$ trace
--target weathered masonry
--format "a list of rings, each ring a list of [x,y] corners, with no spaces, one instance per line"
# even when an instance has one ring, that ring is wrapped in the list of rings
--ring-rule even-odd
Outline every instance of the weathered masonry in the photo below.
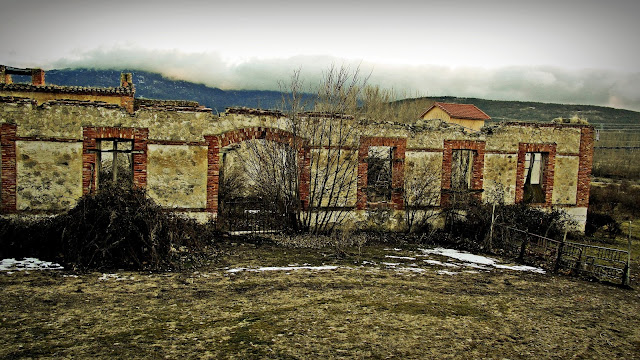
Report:
[[[301,169],[298,184],[302,208],[309,206],[313,168],[309,165],[313,156],[321,156],[331,144],[315,143],[313,139],[298,139],[288,129],[286,116],[278,112],[249,109],[230,109],[218,116],[197,103],[184,101],[157,101],[134,99],[135,90],[129,75],[123,74],[120,88],[74,88],[44,85],[44,74],[29,70],[36,80],[31,84],[12,84],[10,74],[26,70],[0,67],[2,77],[0,82],[1,214],[51,214],[65,211],[74,205],[81,196],[97,191],[105,180],[122,180],[147,190],[150,197],[169,210],[204,219],[214,218],[218,215],[223,158],[230,150],[246,142],[259,139],[284,145],[297,143],[297,165]],[[371,209],[387,209],[398,218],[411,206],[412,187],[429,181],[428,187],[435,188],[435,196],[422,211],[436,211],[458,193],[468,193],[483,201],[524,202],[540,207],[561,209],[575,219],[580,229],[584,227],[588,205],[594,134],[593,126],[582,124],[530,123],[513,122],[484,127],[479,131],[470,131],[461,126],[437,120],[420,120],[411,125],[388,122],[380,124],[357,121],[358,135],[342,148],[345,154],[352,154],[358,165],[353,167],[355,182],[340,207],[348,210],[353,219],[366,218]],[[320,203],[317,211],[333,211],[335,205],[323,209]],[[390,222],[389,226],[399,228],[401,224]]]

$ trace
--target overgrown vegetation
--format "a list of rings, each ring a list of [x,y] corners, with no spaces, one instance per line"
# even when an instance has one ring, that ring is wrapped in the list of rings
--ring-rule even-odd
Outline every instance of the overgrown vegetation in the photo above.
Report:
[[[167,213],[141,190],[116,186],[109,186],[101,189],[97,194],[82,197],[74,208],[63,214],[51,217],[30,220],[22,218],[0,220],[0,257],[17,257],[34,256],[43,259],[59,262],[69,268],[81,270],[102,269],[160,270],[180,267],[187,256],[192,260],[211,243],[214,236],[211,225],[201,224],[189,219]]]

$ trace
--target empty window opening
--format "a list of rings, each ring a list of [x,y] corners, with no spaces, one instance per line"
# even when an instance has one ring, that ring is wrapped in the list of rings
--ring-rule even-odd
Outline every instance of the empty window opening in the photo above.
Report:
[[[392,163],[394,148],[387,146],[371,146],[368,151],[367,191],[367,202],[387,202],[391,201],[392,187]]]
[[[98,189],[108,185],[114,185],[131,187],[133,183],[133,163],[132,159],[133,147],[133,141],[126,139],[100,139],[97,144],[97,160],[98,168],[96,185]]]
[[[456,149],[452,151],[451,183],[451,189],[455,191],[465,191],[472,188],[473,166],[474,159],[477,155],[477,151],[466,149]]]
[[[544,188],[545,180],[545,170],[544,172],[548,154],[539,152],[527,152],[525,156],[524,191],[523,201],[526,203],[546,203]]]

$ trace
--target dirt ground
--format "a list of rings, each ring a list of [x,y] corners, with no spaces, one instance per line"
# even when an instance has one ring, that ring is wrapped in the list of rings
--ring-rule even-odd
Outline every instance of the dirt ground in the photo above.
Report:
[[[568,277],[502,269],[482,269],[451,265],[457,262],[441,257],[418,257],[419,251],[412,247],[390,248],[380,245],[364,247],[359,255],[355,248],[344,258],[329,250],[296,249],[272,245],[227,244],[218,260],[195,270],[163,273],[128,272],[76,274],[60,271],[0,272],[0,358],[5,359],[82,359],[273,358],[296,359],[321,358],[396,358],[400,359],[483,358],[506,359],[555,358],[640,358],[640,294],[637,289],[627,289]],[[338,268],[306,269],[266,269],[255,271],[259,266],[310,266],[332,265]]]

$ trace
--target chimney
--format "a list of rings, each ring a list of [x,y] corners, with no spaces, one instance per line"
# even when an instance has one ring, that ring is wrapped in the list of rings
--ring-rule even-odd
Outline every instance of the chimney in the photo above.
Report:
[[[44,86],[45,84],[45,71],[41,69],[31,69],[32,85],[37,86]]]
[[[6,70],[6,66],[4,65],[0,65],[0,84],[11,84],[13,83],[11,75]]]
[[[132,77],[132,73],[121,73],[120,86],[123,87],[131,87],[133,84]]]

